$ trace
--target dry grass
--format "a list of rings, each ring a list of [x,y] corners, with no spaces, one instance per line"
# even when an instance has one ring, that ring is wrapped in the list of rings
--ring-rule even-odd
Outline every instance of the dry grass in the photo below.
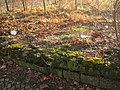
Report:
[[[99,2],[96,0],[78,0],[78,9],[90,10],[95,9],[102,11],[107,10],[111,10],[113,2],[111,1],[113,0],[99,0]],[[55,2],[53,1],[55,0],[48,0],[51,2],[48,2],[47,0],[46,5],[48,8],[47,8],[49,11],[49,8],[54,8],[54,9],[62,7],[61,8],[71,9],[71,10],[75,9],[75,4],[74,0],[64,0],[60,3],[59,3],[56,5],[50,5]],[[27,1],[28,10],[31,10],[31,5],[34,7],[32,8],[43,8],[42,1],[43,0],[35,0],[33,4],[33,6],[32,4],[32,0],[28,0],[30,1]],[[8,2],[10,10],[14,9],[12,8],[14,7],[15,10],[19,9],[22,10],[23,10],[22,4],[20,0],[16,0],[14,3],[14,6],[13,5],[13,4],[12,0],[8,0],[10,1]],[[4,0],[0,0],[0,11],[2,12],[6,11],[5,7],[6,8]]]

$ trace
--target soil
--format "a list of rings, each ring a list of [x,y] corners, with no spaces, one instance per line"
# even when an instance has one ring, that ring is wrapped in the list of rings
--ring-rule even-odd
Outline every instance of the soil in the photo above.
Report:
[[[0,90],[93,90],[95,87],[85,84],[82,84],[75,81],[69,80],[64,79],[51,74],[46,76],[46,75],[43,74],[30,69],[31,68],[27,68],[20,66],[12,61],[0,61]],[[95,89],[98,90],[103,90],[101,89]]]

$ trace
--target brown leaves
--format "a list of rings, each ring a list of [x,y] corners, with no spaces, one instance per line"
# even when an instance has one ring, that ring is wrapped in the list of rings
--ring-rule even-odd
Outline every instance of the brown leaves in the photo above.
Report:
[[[40,84],[40,90],[42,90],[48,87],[48,85],[46,84]]]
[[[104,34],[100,32],[96,31],[95,31],[93,32],[92,32],[91,36],[94,38],[98,38],[99,37],[103,38],[104,36]]]
[[[7,33],[3,30],[0,30],[0,35],[3,35]]]
[[[6,65],[4,64],[0,67],[0,71],[1,69],[5,69],[6,67]]]

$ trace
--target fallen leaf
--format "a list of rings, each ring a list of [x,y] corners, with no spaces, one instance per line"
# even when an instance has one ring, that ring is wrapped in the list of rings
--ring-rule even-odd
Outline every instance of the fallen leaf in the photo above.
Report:
[[[58,87],[58,89],[62,90],[64,88],[62,87]]]
[[[75,81],[74,80],[74,85],[79,85],[79,83]]]
[[[0,68],[0,70],[3,69],[7,68],[5,67],[7,66],[3,64]]]
[[[11,66],[12,64],[13,66],[13,61],[7,61],[7,65]]]
[[[43,77],[43,81],[44,80],[46,81],[50,79],[47,77]]]
[[[48,87],[48,85],[46,84],[41,84],[40,87],[41,90],[43,90],[43,89]]]
[[[110,27],[107,25],[104,27],[107,29]]]
[[[10,30],[11,35],[17,35],[17,31],[16,30],[12,30],[11,32]]]

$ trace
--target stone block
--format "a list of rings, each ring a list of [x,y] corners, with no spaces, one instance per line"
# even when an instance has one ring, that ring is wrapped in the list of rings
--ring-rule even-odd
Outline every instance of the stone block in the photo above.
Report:
[[[99,78],[95,77],[82,74],[81,75],[81,82],[84,83],[89,84],[95,86],[99,86]]]
[[[79,79],[80,76],[79,73],[76,72],[66,71],[64,69],[63,74],[64,78],[74,80],[79,82],[80,81],[80,77]]]
[[[59,77],[63,77],[62,72],[62,70],[60,69],[52,69],[52,71],[51,69],[52,73],[58,75]]]
[[[76,71],[80,71],[79,68],[78,64],[74,61],[70,61],[68,62],[67,63],[67,67],[69,70]]]
[[[112,80],[108,79],[101,78],[100,81],[100,87],[104,88],[108,90],[120,90],[120,81],[116,81],[111,79]]]

